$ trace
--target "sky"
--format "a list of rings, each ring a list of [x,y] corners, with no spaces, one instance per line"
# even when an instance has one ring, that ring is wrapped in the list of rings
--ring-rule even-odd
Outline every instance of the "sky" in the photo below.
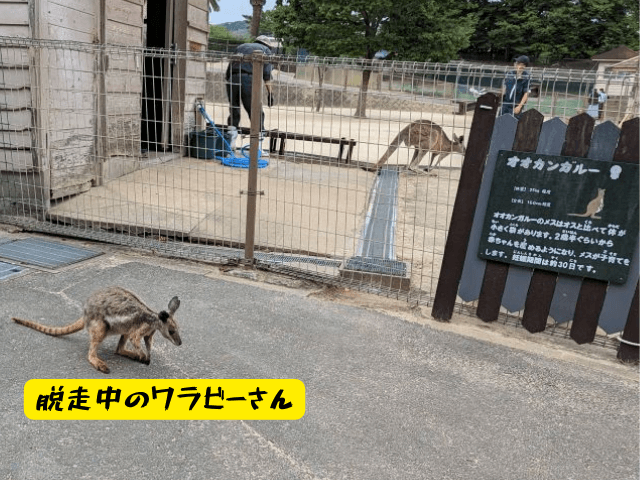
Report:
[[[209,24],[218,24],[230,22],[241,21],[245,19],[241,15],[252,15],[253,10],[249,0],[218,0],[218,4],[220,7],[220,11],[210,13],[209,18]],[[273,9],[275,5],[275,0],[267,0],[263,8],[263,11]]]

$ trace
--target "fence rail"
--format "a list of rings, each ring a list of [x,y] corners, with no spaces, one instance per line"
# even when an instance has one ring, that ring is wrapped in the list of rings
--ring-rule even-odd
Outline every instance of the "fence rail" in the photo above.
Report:
[[[485,155],[474,146],[472,123],[478,120],[477,100],[482,94],[499,92],[508,68],[464,63],[442,64],[302,56],[239,57],[223,52],[175,51],[0,37],[0,220],[34,229],[152,248],[186,257],[251,263],[334,284],[360,288],[430,306],[435,294],[458,187],[463,180],[462,163],[474,155],[480,165]],[[595,123],[619,123],[638,114],[638,75],[532,68],[530,72],[534,90],[526,108],[538,110],[545,120],[556,117],[565,122],[579,113],[593,112],[593,88],[606,88],[610,98]],[[252,63],[259,71],[263,62],[273,64],[273,107],[267,107],[261,84],[254,89],[255,105],[246,104],[255,120],[264,111],[264,127],[251,122],[242,105],[237,150],[230,152],[229,106],[226,68],[233,59]],[[415,147],[401,144],[385,164],[384,175],[377,175],[375,165],[406,126],[419,121],[430,121],[441,143],[425,145],[433,151],[448,154],[435,170],[427,172],[422,164],[417,173],[406,169]],[[197,106],[201,104],[216,128],[208,127]],[[461,136],[467,159],[453,140]],[[246,212],[255,201],[255,222]],[[243,250],[252,243],[253,255]]]

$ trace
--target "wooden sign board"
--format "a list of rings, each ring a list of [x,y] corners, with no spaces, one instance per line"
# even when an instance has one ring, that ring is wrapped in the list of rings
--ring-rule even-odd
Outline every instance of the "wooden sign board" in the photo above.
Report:
[[[607,162],[582,158],[507,151],[499,151],[478,251],[480,258],[564,274],[597,279],[619,284],[626,282],[638,238],[639,216],[639,197],[638,164]]]

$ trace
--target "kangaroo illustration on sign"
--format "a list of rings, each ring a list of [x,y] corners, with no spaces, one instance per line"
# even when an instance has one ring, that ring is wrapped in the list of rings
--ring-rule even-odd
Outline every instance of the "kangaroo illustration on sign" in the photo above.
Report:
[[[595,215],[603,209],[604,203],[605,189],[598,188],[598,192],[597,196],[590,201],[587,205],[586,210],[583,214],[571,213],[567,215],[571,216],[584,217],[589,217],[593,219],[601,219],[601,217]]]
[[[146,305],[133,293],[121,287],[110,287],[95,292],[89,296],[84,307],[83,316],[73,323],[60,327],[52,327],[28,320],[12,317],[14,322],[52,336],[61,336],[71,334],[86,328],[89,334],[90,342],[88,360],[96,369],[103,373],[109,373],[110,369],[104,361],[98,357],[97,348],[107,336],[121,335],[116,351],[118,354],[149,365],[153,334],[157,331],[178,347],[182,343],[174,315],[181,303],[177,296],[171,299],[167,309],[157,313]],[[128,340],[135,348],[134,352],[125,347]],[[146,347],[140,346],[143,340]]]

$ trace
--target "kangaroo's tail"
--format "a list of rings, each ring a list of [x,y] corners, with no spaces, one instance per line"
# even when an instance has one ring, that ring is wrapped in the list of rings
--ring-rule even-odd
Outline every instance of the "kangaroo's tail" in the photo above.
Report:
[[[84,321],[83,316],[73,323],[60,327],[53,327],[41,324],[31,321],[18,318],[12,317],[13,321],[19,324],[33,329],[45,334],[53,336],[62,336],[78,332],[84,328]]]
[[[393,139],[389,146],[387,150],[378,161],[375,166],[376,169],[383,165],[397,149],[401,143],[406,142],[408,134],[411,124],[400,131],[398,135]]]

